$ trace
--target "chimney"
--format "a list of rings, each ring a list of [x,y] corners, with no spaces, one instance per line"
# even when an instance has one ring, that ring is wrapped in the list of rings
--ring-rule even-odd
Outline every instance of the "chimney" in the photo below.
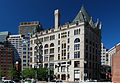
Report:
[[[54,11],[55,19],[55,29],[57,30],[60,25],[60,11],[58,9]]]

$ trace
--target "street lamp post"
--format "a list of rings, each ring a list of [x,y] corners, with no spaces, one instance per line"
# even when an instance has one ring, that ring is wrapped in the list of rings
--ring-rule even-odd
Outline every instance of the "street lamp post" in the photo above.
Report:
[[[48,82],[50,82],[50,52],[48,55]]]

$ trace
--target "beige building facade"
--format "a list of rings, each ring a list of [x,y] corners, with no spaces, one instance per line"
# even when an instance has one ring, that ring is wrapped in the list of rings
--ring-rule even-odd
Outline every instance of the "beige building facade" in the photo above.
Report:
[[[37,44],[36,46],[37,39],[41,42],[40,48],[41,48],[40,53],[42,56],[40,60],[42,60],[42,62],[41,64],[40,62],[38,67],[47,67],[48,69],[48,63],[50,63],[50,68],[53,68],[54,70],[54,74],[58,77],[56,78],[61,80],[68,81],[72,81],[91,80],[95,80],[93,79],[99,80],[99,74],[101,55],[100,56],[101,48],[101,25],[97,20],[97,23],[94,23],[91,16],[88,14],[83,5],[82,7],[75,19],[71,23],[67,23],[64,25],[60,25],[60,12],[59,10],[55,10],[55,27],[41,32],[34,35],[31,37],[30,42],[30,63],[30,67],[34,68],[34,67],[36,64],[36,60],[37,50],[36,52]],[[37,34],[38,37],[36,38],[36,35]]]

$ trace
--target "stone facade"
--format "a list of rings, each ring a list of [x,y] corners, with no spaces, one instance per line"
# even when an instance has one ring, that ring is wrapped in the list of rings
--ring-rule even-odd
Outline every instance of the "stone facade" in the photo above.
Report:
[[[37,44],[36,46],[37,39],[42,43],[40,47],[41,47],[41,51],[40,51],[42,63],[41,64],[40,62],[38,67],[47,67],[48,69],[48,63],[50,63],[50,68],[52,68],[54,69],[54,73],[57,77],[57,79],[60,79],[66,81],[77,81],[91,79],[95,79],[99,80],[99,71],[100,67],[101,47],[101,24],[97,23],[94,23],[92,19],[87,12],[83,6],[82,7],[80,11],[75,19],[72,23],[67,23],[64,25],[53,28],[43,31],[32,36],[30,40],[31,43],[30,44],[30,67],[34,68],[34,67],[36,64],[36,58],[37,54],[36,52]],[[55,20],[57,24],[54,25],[59,25],[59,21],[58,16],[55,16],[55,19],[58,19],[58,20]],[[38,39],[36,37],[36,35],[37,34],[38,35]],[[81,17],[80,18],[80,19],[77,18]]]
[[[101,65],[108,65],[108,53],[106,48],[103,44],[102,42],[101,45]]]

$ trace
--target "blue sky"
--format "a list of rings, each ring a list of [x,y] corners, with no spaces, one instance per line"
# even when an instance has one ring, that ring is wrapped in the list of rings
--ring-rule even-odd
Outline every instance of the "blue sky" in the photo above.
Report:
[[[55,9],[59,9],[61,12],[61,24],[64,24],[65,22],[72,21],[80,10],[82,4],[82,0],[0,0],[0,31],[6,31],[6,30],[12,33],[13,34],[17,34],[18,32],[18,27],[20,22],[33,21],[40,21],[44,29],[54,26],[54,11]],[[87,10],[94,20],[96,23],[97,18],[99,18],[102,23],[102,41],[107,48],[109,49],[115,45],[120,42],[120,37],[119,39],[120,33],[120,25],[119,27],[120,21],[120,0],[84,0],[84,5]]]

